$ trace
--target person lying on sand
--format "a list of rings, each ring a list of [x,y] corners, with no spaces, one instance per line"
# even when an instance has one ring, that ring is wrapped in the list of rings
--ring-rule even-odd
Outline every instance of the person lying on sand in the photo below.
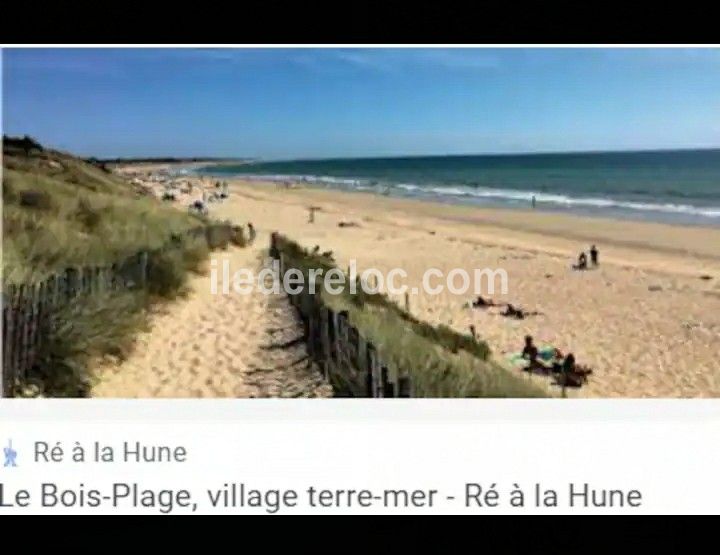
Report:
[[[573,267],[574,270],[578,270],[582,271],[587,269],[587,257],[585,253],[586,252],[581,252],[578,258],[578,264],[574,266]]]
[[[552,366],[545,363],[539,355],[539,351],[536,346],[532,345],[527,346],[527,357],[523,356],[523,357],[528,359],[528,363],[526,367],[522,368],[525,372],[538,373],[546,375],[552,371]]]
[[[561,364],[557,363],[553,365],[553,372],[557,374],[556,384],[569,387],[580,387],[588,381],[588,376],[593,373],[592,369],[582,366],[577,365],[573,354],[570,352]]]
[[[503,316],[510,317],[518,319],[524,319],[525,315],[524,311],[520,308],[516,309],[513,305],[508,303],[506,309],[502,314]]]
[[[492,299],[486,300],[482,296],[478,296],[476,300],[471,305],[475,308],[482,308],[499,306]]]
[[[535,316],[543,314],[538,311],[528,312],[519,307],[517,308],[512,305],[508,303],[504,312],[500,313],[503,316],[517,319],[522,320],[529,316]]]

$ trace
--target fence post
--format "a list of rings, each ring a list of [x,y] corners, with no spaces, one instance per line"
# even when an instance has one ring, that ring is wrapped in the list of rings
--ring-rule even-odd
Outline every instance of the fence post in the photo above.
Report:
[[[80,271],[81,273],[81,294],[85,295],[89,294],[91,290],[91,270],[86,267],[81,267]]]
[[[341,367],[347,379],[349,379],[352,370],[350,360],[348,345],[348,331],[349,325],[348,312],[343,311],[338,314],[338,340],[340,360]]]
[[[398,390],[398,397],[403,398],[412,398],[412,385],[411,380],[409,376],[404,376],[399,378],[397,386]]]
[[[147,273],[148,267],[148,254],[145,250],[139,254],[139,264],[140,286],[145,289],[148,277]]]
[[[367,352],[366,360],[367,364],[366,371],[366,387],[367,397],[374,398],[376,393],[375,382],[375,377],[376,373],[375,369],[377,365],[377,353],[374,345],[368,342],[366,346],[366,354]]]
[[[58,274],[54,274],[53,279],[51,302],[51,304],[53,307],[58,305],[61,298],[64,298],[64,281],[62,276]]]
[[[338,313],[334,311],[331,311],[330,315],[332,323],[333,334],[332,335],[332,352],[333,358],[335,362],[335,370],[338,372],[342,372],[341,362],[340,355],[340,348],[339,344],[340,340],[339,325],[339,320]]]
[[[45,299],[44,308],[47,313],[52,305],[53,298],[56,285],[56,275],[54,274],[45,281]]]
[[[14,369],[12,362],[14,341],[13,343],[14,312],[11,299],[9,295],[4,295],[3,312],[3,360],[2,375],[0,381],[0,398],[5,397],[12,397],[13,393],[12,388]]]
[[[316,313],[309,297],[309,293],[307,293],[306,288],[303,288],[303,299],[305,307],[302,308],[303,317],[307,323],[306,327],[308,342],[307,340],[308,355],[313,361],[316,356],[316,344],[317,328]]]
[[[68,268],[65,273],[65,296],[66,300],[70,300],[76,296],[77,290],[77,284],[78,278],[77,269],[73,268]]]
[[[270,238],[270,251],[269,253],[271,258],[277,258],[278,255],[277,250],[277,242],[278,232],[275,231],[271,233]]]
[[[389,379],[389,372],[387,367],[383,366],[381,370],[382,396],[385,398],[390,398],[395,397],[395,384],[391,383]]]
[[[34,284],[30,288],[29,303],[30,314],[28,330],[28,351],[24,378],[27,378],[27,371],[34,365],[37,350],[36,347],[39,340],[40,304],[40,298],[42,285]]]
[[[11,342],[13,347],[12,360],[12,365],[13,373],[12,378],[14,383],[15,378],[20,370],[20,365],[22,358],[22,339],[23,321],[21,308],[22,304],[23,287],[21,284],[15,291],[12,303],[13,303],[14,322],[13,329],[13,334]]]
[[[32,293],[28,291],[31,286],[22,285],[22,291],[23,291],[21,308],[22,316],[21,341],[21,361],[15,378],[21,379],[25,379],[30,351],[32,308]]]
[[[320,331],[321,335],[321,351],[323,362],[323,367],[325,379],[329,382],[330,372],[330,366],[331,362],[330,353],[329,314],[329,310],[325,307],[321,307],[320,315],[321,313],[321,327]]]

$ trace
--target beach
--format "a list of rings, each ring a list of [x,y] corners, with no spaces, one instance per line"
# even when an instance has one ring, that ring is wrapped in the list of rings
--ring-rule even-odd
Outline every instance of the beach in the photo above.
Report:
[[[530,210],[486,209],[305,187],[297,183],[288,188],[271,182],[231,179],[230,197],[221,203],[210,203],[210,217],[241,223],[252,222],[259,231],[258,242],[269,241],[269,233],[277,230],[307,247],[332,251],[341,269],[355,259],[359,270],[374,268],[384,273],[399,267],[409,274],[404,283],[421,291],[409,298],[411,313],[428,322],[445,324],[465,334],[472,324],[500,362],[522,349],[524,335],[533,335],[537,344],[546,344],[575,355],[578,362],[594,369],[588,384],[575,393],[581,397],[720,397],[720,229],[584,217]],[[501,316],[498,308],[479,309],[469,306],[475,296],[471,290],[465,295],[423,293],[421,286],[422,275],[431,267],[448,274],[452,269],[505,269],[509,279],[507,295],[493,295],[496,303],[511,303],[533,314],[520,321]],[[593,243],[601,251],[599,268],[575,272],[571,268],[581,250],[587,251]],[[313,224],[308,221],[309,206],[318,207]],[[180,209],[186,209],[190,197],[176,200]],[[211,179],[204,179],[205,186],[210,190]]]

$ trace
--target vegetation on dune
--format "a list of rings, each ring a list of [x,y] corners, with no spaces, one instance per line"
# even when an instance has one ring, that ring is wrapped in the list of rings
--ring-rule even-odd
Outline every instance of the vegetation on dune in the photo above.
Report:
[[[54,272],[73,266],[110,264],[139,251],[158,249],[167,243],[173,235],[179,235],[204,224],[200,218],[169,207],[151,198],[137,195],[123,180],[76,158],[52,151],[34,151],[28,156],[6,148],[3,160],[3,270],[5,283],[26,283],[39,280]]]
[[[384,295],[365,293],[360,286],[354,294],[346,286],[340,294],[331,294],[319,282],[315,288],[325,304],[335,311],[346,311],[350,321],[366,339],[374,344],[391,371],[397,375],[410,375],[416,397],[473,397],[506,398],[547,397],[547,393],[524,376],[513,373],[493,361],[487,344],[468,335],[461,334],[446,326],[435,326],[417,319]],[[310,252],[284,237],[278,235],[276,247],[283,255],[287,268],[296,268],[304,274],[307,284],[311,269],[322,270],[322,275],[337,267],[329,257]]]
[[[101,359],[124,360],[133,349],[137,332],[149,329],[146,309],[150,298],[145,291],[128,291],[98,296],[82,297],[51,314],[43,325],[47,340],[42,347],[36,366],[20,389],[19,396],[74,397],[87,397],[93,385],[93,376],[87,371],[90,361]]]
[[[174,209],[150,197],[140,195],[123,179],[107,171],[102,164],[85,161],[67,154],[46,149],[30,138],[15,139],[4,137],[2,187],[3,209],[3,236],[2,253],[3,285],[36,283],[51,275],[73,267],[110,266],[142,251],[149,252],[147,288],[80,297],[51,314],[43,324],[45,337],[36,366],[19,394],[57,396],[86,396],[91,388],[91,377],[87,370],[90,359],[105,356],[124,357],[133,345],[135,333],[147,325],[147,309],[151,301],[172,298],[183,292],[189,273],[202,271],[210,249],[210,236],[217,234],[204,218]],[[226,247],[229,240],[212,241],[212,247]],[[205,226],[206,232],[188,233]]]

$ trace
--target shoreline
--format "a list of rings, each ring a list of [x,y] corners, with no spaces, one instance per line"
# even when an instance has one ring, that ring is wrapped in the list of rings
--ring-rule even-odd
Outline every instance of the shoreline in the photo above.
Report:
[[[609,219],[622,222],[655,223],[675,226],[720,229],[720,220],[706,215],[695,215],[679,210],[674,211],[670,210],[632,209],[622,206],[623,201],[613,201],[609,199],[593,199],[597,202],[605,201],[622,203],[618,206],[597,206],[593,209],[591,204],[584,204],[577,202],[577,206],[565,205],[539,199],[536,206],[531,208],[531,197],[525,202],[502,201],[488,197],[484,202],[463,201],[463,195],[443,194],[436,190],[416,194],[405,192],[400,188],[388,187],[385,192],[374,192],[368,187],[355,188],[350,186],[333,185],[321,180],[303,180],[289,175],[286,179],[277,179],[272,176],[234,174],[229,176],[213,173],[204,173],[196,170],[203,169],[187,166],[182,169],[192,172],[194,176],[225,181],[242,181],[281,184],[285,182],[295,183],[308,188],[357,194],[366,194],[386,198],[414,200],[452,206],[463,206],[491,210],[526,211],[530,209],[536,212],[553,214],[559,216],[575,216],[581,218],[592,218]],[[532,196],[534,192],[518,190],[518,193],[525,193]],[[701,209],[687,205],[673,205],[679,207]]]
[[[495,156],[419,156],[417,168],[411,164],[412,157],[320,160],[261,161],[235,168],[211,164],[196,169],[196,173],[215,179],[281,182],[286,181],[300,182],[311,187],[347,191],[358,191],[399,198],[416,198],[433,202],[474,206],[481,208],[523,209],[532,205],[539,211],[590,217],[720,228],[720,201],[714,191],[716,176],[707,169],[720,163],[714,149],[689,151],[655,151],[591,153],[557,153],[560,160],[573,157],[601,157],[599,162],[580,164],[577,168],[569,162],[552,173],[544,162],[535,168],[475,163],[430,164],[433,160],[476,159],[495,159]],[[652,160],[652,164],[642,157],[668,155],[671,162],[679,157],[666,171],[659,166],[664,160]],[[709,161],[704,158],[686,160],[682,155],[708,155]],[[641,157],[630,164],[623,159],[624,155]],[[523,159],[527,155],[508,155],[512,159]],[[610,158],[603,166],[603,155]],[[543,160],[548,155],[538,154]]]
[[[669,268],[664,263],[655,270],[664,273],[679,273],[683,275],[720,271],[720,227],[700,223],[694,224],[672,223],[626,218],[615,218],[602,215],[589,215],[538,208],[483,206],[432,199],[381,195],[373,192],[317,186],[305,182],[291,181],[291,188],[283,188],[281,182],[242,177],[222,178],[209,174],[194,173],[178,175],[173,173],[166,178],[171,181],[180,180],[199,182],[221,180],[227,181],[238,193],[248,195],[246,188],[273,195],[280,190],[286,200],[295,196],[301,205],[306,197],[325,202],[344,204],[351,199],[384,212],[388,210],[417,213],[440,224],[459,224],[488,231],[506,230],[511,233],[504,239],[507,246],[546,252],[547,247],[542,240],[535,242],[541,246],[533,247],[534,239],[543,237],[556,240],[554,251],[559,255],[568,256],[574,253],[573,244],[580,248],[595,243],[604,243],[633,253],[657,253],[693,264],[684,268]],[[135,176],[142,174],[152,175],[162,171],[184,169],[192,170],[205,162],[195,164],[175,163],[140,166],[133,164],[119,165],[114,169],[120,173],[130,172]],[[640,260],[632,256],[625,262],[615,253],[606,262],[631,266],[642,265],[652,268],[642,256]],[[494,237],[493,244],[503,238]],[[562,243],[565,248],[557,248]]]
[[[587,248],[594,243],[609,245],[633,252],[657,253],[693,262],[692,266],[671,269],[669,273],[679,273],[683,275],[703,274],[706,270],[720,272],[720,228],[608,218],[601,216],[583,216],[575,214],[560,214],[544,210],[500,208],[438,202],[426,199],[389,197],[361,191],[349,191],[321,188],[295,183],[292,189],[279,189],[277,183],[260,180],[238,179],[227,180],[232,187],[244,187],[236,193],[251,196],[251,191],[264,192],[273,196],[280,190],[287,201],[293,197],[303,205],[307,197],[319,202],[336,203],[338,212],[354,198],[365,207],[380,210],[378,220],[388,220],[388,210],[421,216],[432,221],[438,226],[459,224],[465,227],[465,231],[493,231],[504,230],[511,233],[504,237],[493,236],[493,241],[483,243],[478,239],[479,244],[496,244],[566,256],[576,253],[573,247]],[[633,257],[624,263],[615,252],[605,262],[633,266],[647,262]],[[664,259],[660,272],[668,272]],[[403,227],[413,228],[407,221]],[[551,239],[551,245],[541,238]]]

